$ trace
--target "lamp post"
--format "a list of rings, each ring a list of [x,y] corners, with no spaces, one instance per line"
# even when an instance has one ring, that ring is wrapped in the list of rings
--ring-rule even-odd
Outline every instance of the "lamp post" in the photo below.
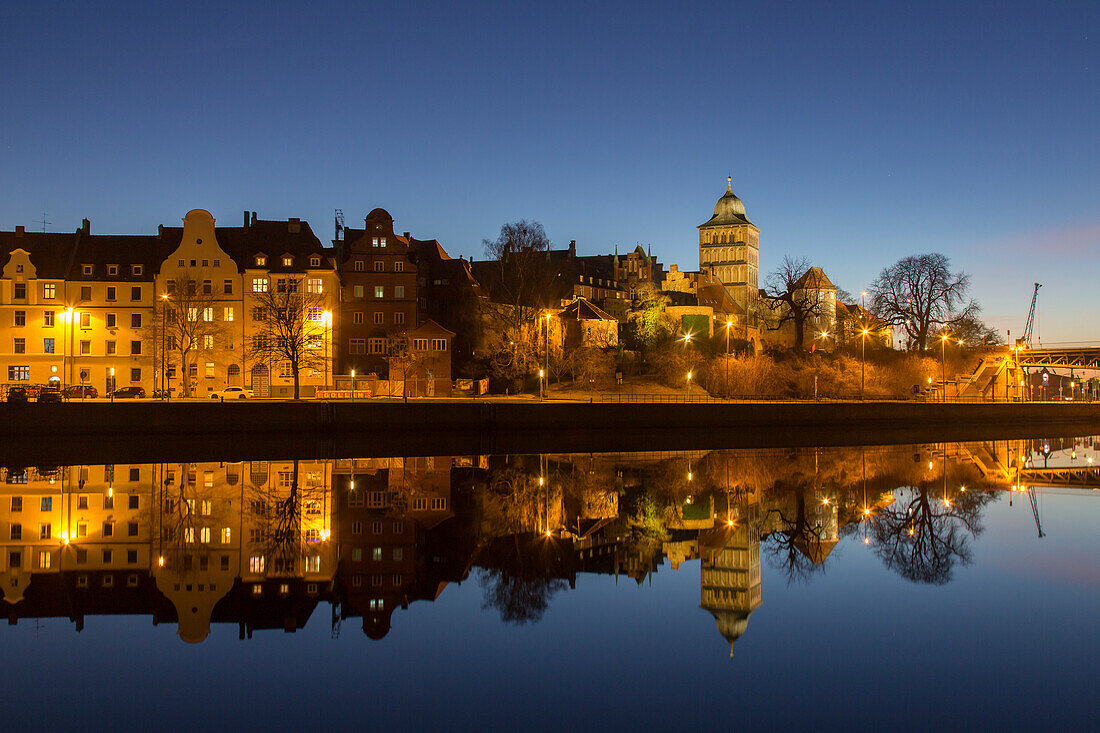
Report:
[[[540,368],[539,371],[540,401],[544,400],[544,392],[543,385],[544,373],[544,369]]]
[[[115,383],[115,368],[111,367],[109,370],[109,374],[111,383],[109,388],[111,401],[113,403],[114,399]]]
[[[66,313],[70,327],[70,340],[68,350],[68,357],[69,361],[68,370],[68,383],[70,386],[74,383],[73,379],[74,365],[75,360],[73,351],[74,335],[74,319],[79,316],[72,307],[68,307]]]
[[[351,393],[351,401],[354,402],[355,398],[355,386],[356,388],[355,377],[356,373],[353,368],[350,372],[352,388]]]
[[[546,312],[545,317],[544,346],[544,367],[547,378],[549,371],[549,357],[548,340],[550,321],[552,314]],[[540,370],[540,401],[542,398],[543,388],[541,380],[543,375],[543,370]]]
[[[331,343],[331,335],[332,313],[327,310],[323,312],[322,317],[326,330],[326,339],[325,346],[326,350],[325,359],[325,388],[328,389],[330,381],[331,361],[330,351]]]
[[[730,332],[732,324],[732,320],[727,320],[726,325],[726,347],[725,370],[725,389],[728,397],[729,386],[728,375],[730,352]]]
[[[946,403],[946,392],[945,369],[945,345],[949,338],[946,334],[941,337],[941,381],[942,401]]]
[[[863,329],[861,333],[861,401],[864,400],[865,386],[865,358],[866,338],[868,333],[868,329]]]
[[[686,376],[687,386],[687,398],[690,403],[692,372],[688,371]]]
[[[161,367],[160,374],[162,394],[167,401],[170,401],[170,386],[167,357],[167,328],[169,293],[166,292],[161,295],[162,309],[161,327],[162,331],[161,346]]]

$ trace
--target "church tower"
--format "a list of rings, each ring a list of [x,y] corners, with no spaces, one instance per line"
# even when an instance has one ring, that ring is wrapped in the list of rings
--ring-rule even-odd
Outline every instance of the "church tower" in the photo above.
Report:
[[[708,221],[698,227],[699,233],[700,271],[710,271],[727,289],[735,301],[747,310],[751,310],[758,293],[759,244],[758,239],[760,230],[748,219],[743,202],[732,192],[732,179],[728,178],[727,192],[716,202],[713,215]]]

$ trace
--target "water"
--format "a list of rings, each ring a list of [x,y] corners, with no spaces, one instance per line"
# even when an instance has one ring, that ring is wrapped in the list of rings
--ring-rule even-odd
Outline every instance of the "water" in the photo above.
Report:
[[[368,728],[686,729],[691,728],[1083,728],[1092,720],[1100,573],[1095,560],[1100,503],[1097,439],[1077,437],[982,443],[804,449],[187,463],[184,447],[156,464],[4,468],[0,518],[4,629],[5,729],[149,727],[153,729]]]

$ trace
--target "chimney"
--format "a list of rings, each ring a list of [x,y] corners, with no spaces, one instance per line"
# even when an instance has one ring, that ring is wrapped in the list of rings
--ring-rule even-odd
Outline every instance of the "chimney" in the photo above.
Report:
[[[288,232],[296,234],[301,232],[301,225],[300,218],[288,218]]]
[[[575,240],[571,240],[569,246],[569,257],[576,257],[576,244]]]
[[[163,236],[163,232],[164,228],[163,224],[158,224],[158,231],[157,238],[162,240]]]
[[[406,231],[406,232],[403,233],[403,237],[406,239],[411,239],[411,233]]]
[[[86,235],[90,233],[90,220],[85,217],[82,221],[81,231]]]
[[[250,224],[249,217],[249,211],[245,210],[243,213],[243,225],[245,229],[248,229]]]
[[[19,238],[23,237],[25,232],[25,227],[22,225],[16,225],[15,236]]]
[[[255,226],[257,222],[257,212],[252,210],[251,215],[251,226]]]

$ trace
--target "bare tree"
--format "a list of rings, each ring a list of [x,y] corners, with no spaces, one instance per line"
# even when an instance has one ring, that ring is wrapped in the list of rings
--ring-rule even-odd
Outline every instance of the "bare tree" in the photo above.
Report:
[[[489,285],[490,295],[490,316],[496,321],[504,341],[522,342],[534,337],[534,325],[542,311],[550,305],[553,274],[547,263],[550,243],[540,222],[520,221],[503,225],[497,240],[483,240],[486,256],[495,263]]]
[[[328,368],[325,362],[323,313],[326,302],[321,292],[302,292],[303,281],[289,277],[285,282],[280,279],[277,288],[253,295],[254,308],[253,321],[255,329],[247,350],[249,359],[272,366],[281,362],[289,362],[294,385],[294,399],[299,399],[301,372],[305,369],[322,370]]]
[[[390,380],[399,378],[403,381],[402,394],[404,401],[408,401],[410,379],[421,378],[428,380],[434,378],[436,359],[430,352],[423,348],[416,348],[414,340],[409,338],[406,332],[394,336],[389,339],[386,359],[388,367],[388,376]]]
[[[807,258],[795,258],[785,256],[777,268],[768,276],[765,287],[765,294],[773,305],[772,309],[776,316],[768,327],[773,331],[790,322],[793,326],[795,337],[794,348],[803,348],[806,327],[817,320],[827,316],[829,301],[822,283],[803,282],[803,278],[812,266]]]
[[[904,327],[909,343],[918,350],[923,350],[928,344],[930,334],[937,330],[954,327],[959,323],[976,318],[981,309],[976,301],[967,297],[971,278],[964,272],[951,272],[949,258],[939,252],[905,257],[882,271],[870,287],[870,309],[879,318],[890,325]]]
[[[151,353],[164,355],[164,370],[170,371],[173,352],[178,352],[182,397],[190,397],[192,393],[191,363],[195,360],[195,352],[222,348],[221,338],[225,332],[225,313],[217,306],[218,302],[209,281],[203,282],[202,277],[183,270],[176,278],[167,282],[165,295],[160,298],[154,309],[154,317],[143,332],[143,339],[152,346]]]

